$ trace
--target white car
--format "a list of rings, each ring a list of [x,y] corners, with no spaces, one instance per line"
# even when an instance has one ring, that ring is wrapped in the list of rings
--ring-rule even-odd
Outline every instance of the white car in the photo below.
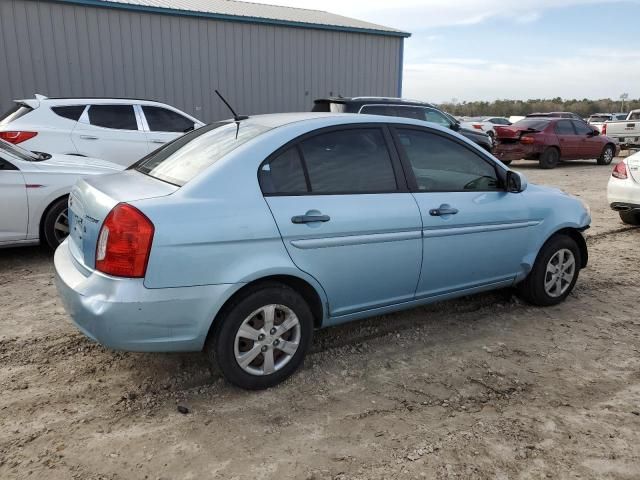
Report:
[[[110,98],[49,98],[36,94],[34,99],[16,100],[13,108],[0,118],[0,139],[16,144],[30,151],[41,151],[97,158],[128,166],[162,145],[189,131],[204,125],[201,121],[171,106],[153,101]]]
[[[0,140],[0,201],[5,207],[0,212],[0,247],[37,244],[42,241],[54,250],[69,233],[67,210],[68,195],[72,187],[80,178],[91,175],[120,172],[123,166],[102,160],[74,156],[31,152]]]
[[[615,165],[608,184],[607,195],[610,206],[613,210],[618,211],[621,219],[624,223],[632,225],[640,225],[640,152],[626,158],[622,161]]]
[[[496,139],[495,125],[506,126],[512,125],[508,118],[501,117],[471,117],[462,122],[462,126],[465,128],[479,130],[489,135],[492,141]]]

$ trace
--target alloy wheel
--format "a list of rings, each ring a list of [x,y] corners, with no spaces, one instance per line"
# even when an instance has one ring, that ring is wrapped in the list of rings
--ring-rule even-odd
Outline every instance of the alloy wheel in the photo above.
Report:
[[[551,258],[547,264],[545,276],[545,282],[544,287],[547,294],[551,297],[557,298],[564,294],[570,286],[576,273],[576,262],[575,257],[572,251],[565,248],[557,251]]]
[[[65,209],[56,217],[54,225],[54,236],[59,245],[69,234],[69,226],[68,211],[69,210]]]

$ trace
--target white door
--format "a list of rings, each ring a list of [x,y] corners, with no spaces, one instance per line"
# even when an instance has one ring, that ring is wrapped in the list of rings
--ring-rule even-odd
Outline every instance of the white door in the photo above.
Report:
[[[25,181],[22,173],[11,163],[0,158],[0,201],[5,207],[0,210],[0,244],[25,239],[27,234],[28,216],[28,204]]]
[[[72,139],[79,153],[84,156],[93,157],[114,162],[125,166],[129,166],[144,156],[150,151],[146,132],[142,128],[142,123],[136,113],[133,105],[119,104],[99,104],[89,106],[88,110],[83,114],[72,133]]]
[[[150,152],[195,128],[195,122],[179,113],[170,109],[151,105],[140,105],[140,110],[144,128],[147,132],[150,146]]]

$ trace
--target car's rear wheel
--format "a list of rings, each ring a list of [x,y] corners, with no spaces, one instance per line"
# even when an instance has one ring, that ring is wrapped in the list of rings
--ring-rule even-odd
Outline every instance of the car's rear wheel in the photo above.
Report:
[[[241,295],[228,306],[216,320],[219,324],[216,329],[213,336],[207,343],[205,350],[210,361],[215,361],[228,381],[242,388],[254,390],[269,388],[285,380],[299,368],[310,345],[313,331],[313,316],[308,305],[301,295],[287,286],[276,283],[269,283],[258,287]]]
[[[601,156],[597,159],[597,164],[600,165],[610,165],[615,155],[615,148],[611,145],[606,145],[602,152]]]
[[[529,303],[539,306],[547,306],[559,304],[571,293],[577,281],[581,264],[581,256],[579,247],[574,239],[566,235],[556,235],[548,240],[541,249],[531,271],[525,280],[516,287],[519,296]]]
[[[621,219],[625,224],[634,225],[640,225],[640,212],[634,211],[620,211],[619,214]]]
[[[539,162],[540,168],[545,169],[551,169],[555,168],[558,164],[560,159],[560,152],[555,147],[550,147],[545,150],[541,156]]]
[[[69,234],[68,205],[68,201],[66,197],[58,200],[50,206],[45,215],[43,225],[43,231],[42,231],[46,245],[53,250],[55,250]]]

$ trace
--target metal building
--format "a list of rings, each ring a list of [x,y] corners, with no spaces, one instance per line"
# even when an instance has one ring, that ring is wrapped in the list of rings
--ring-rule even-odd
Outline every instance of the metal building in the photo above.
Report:
[[[0,111],[9,108],[13,99],[34,97],[35,92],[51,96],[97,96],[147,98],[169,103],[205,121],[227,118],[228,114],[212,91],[218,88],[240,112],[247,114],[310,110],[314,98],[330,95],[356,96],[361,95],[400,96],[402,82],[403,42],[409,33],[321,11],[221,0],[0,0]]]

